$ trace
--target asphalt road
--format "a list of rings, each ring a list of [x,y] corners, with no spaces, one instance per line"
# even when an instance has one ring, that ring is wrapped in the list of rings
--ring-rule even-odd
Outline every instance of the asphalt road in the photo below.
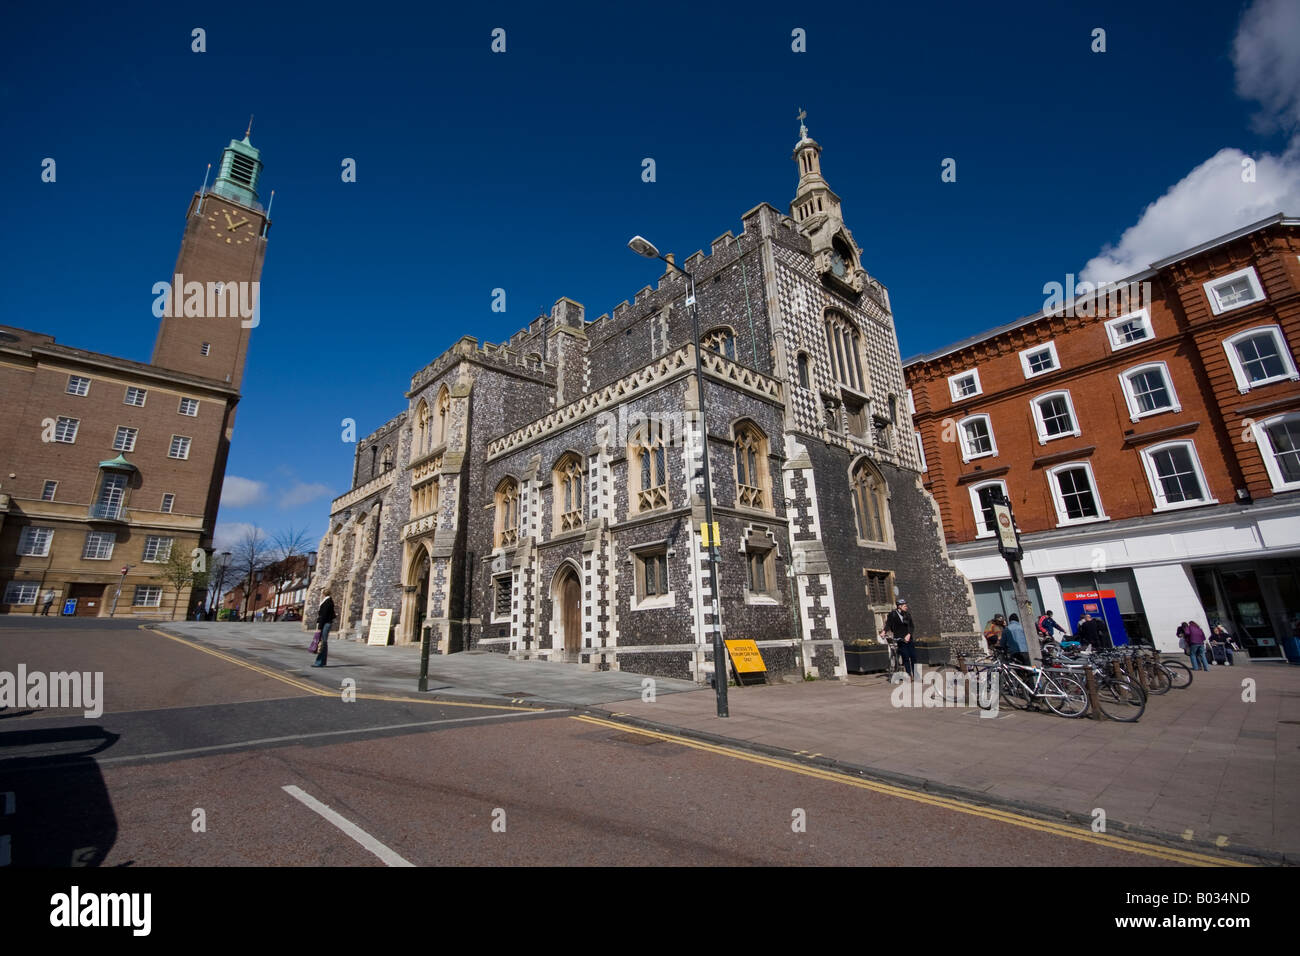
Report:
[[[114,622],[23,622],[10,619],[0,626],[0,671],[103,671],[103,714],[93,720],[74,710],[0,710],[0,853],[13,866],[137,865],[262,866],[538,865],[961,865],[1148,866],[1197,861],[1177,852],[860,781],[741,751],[638,730],[577,712],[348,696],[345,667],[335,670],[339,693],[325,691],[157,634]]]

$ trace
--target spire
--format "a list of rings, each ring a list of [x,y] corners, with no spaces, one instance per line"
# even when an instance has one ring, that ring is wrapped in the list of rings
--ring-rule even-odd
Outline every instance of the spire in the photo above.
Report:
[[[819,223],[829,214],[839,218],[839,199],[831,190],[821,174],[820,165],[821,146],[809,134],[805,123],[806,111],[800,108],[797,114],[800,124],[800,139],[796,145],[793,156],[799,170],[799,177],[795,198],[790,207],[791,215],[802,226],[808,219]]]
[[[258,207],[257,187],[262,169],[259,150],[250,143],[252,118],[250,114],[249,125],[242,141],[232,140],[223,152],[218,175],[212,192],[249,207]]]

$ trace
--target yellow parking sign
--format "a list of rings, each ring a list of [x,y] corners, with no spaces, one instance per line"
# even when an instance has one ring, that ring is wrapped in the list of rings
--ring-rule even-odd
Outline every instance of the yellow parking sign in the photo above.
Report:
[[[736,670],[739,673],[765,672],[765,665],[755,641],[751,640],[727,640],[725,643]]]

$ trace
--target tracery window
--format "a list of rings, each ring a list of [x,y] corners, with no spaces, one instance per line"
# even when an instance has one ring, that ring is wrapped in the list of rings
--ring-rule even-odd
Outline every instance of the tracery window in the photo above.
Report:
[[[767,454],[767,441],[761,432],[751,424],[746,423],[735,427],[735,446],[737,501],[738,505],[765,510],[769,507],[767,491],[768,477]]]
[[[862,459],[850,475],[858,537],[861,541],[888,543],[892,538],[892,524],[890,519],[888,501],[888,486],[878,468],[868,460]]]
[[[636,511],[641,512],[669,506],[666,446],[663,424],[659,422],[650,422],[638,429],[630,443],[629,463],[633,471]]]
[[[701,337],[701,345],[706,349],[734,361],[736,357],[735,348],[735,338],[730,328],[718,328],[710,331]]]
[[[496,492],[496,512],[494,541],[495,547],[510,547],[518,542],[519,500],[519,486],[515,479],[508,477],[499,482]]]
[[[556,533],[560,533],[580,529],[584,522],[582,461],[576,454],[568,454],[561,459],[554,470],[555,524]]]

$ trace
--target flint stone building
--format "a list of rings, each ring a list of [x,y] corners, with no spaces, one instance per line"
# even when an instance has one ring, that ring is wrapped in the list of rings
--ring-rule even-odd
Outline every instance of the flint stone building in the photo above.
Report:
[[[593,321],[568,297],[499,346],[466,337],[412,377],[403,412],[357,443],[352,489],[334,501],[304,624],[312,627],[323,587],[332,590],[342,635],[363,635],[375,608],[392,608],[396,642],[418,642],[425,626],[438,653],[476,649],[703,681],[712,673],[712,602],[702,530],[704,507],[693,337],[685,278],[668,268],[657,282]],[[920,484],[921,455],[909,414],[893,316],[885,288],[865,271],[837,198],[820,174],[820,148],[803,127],[794,154],[800,179],[788,217],[764,202],[743,215],[741,235],[724,234],[683,262],[697,284],[715,520],[720,527],[719,606],[724,637],[757,640],[770,672],[844,675],[844,641],[874,640],[899,593],[911,597],[918,637],[935,642],[975,641],[973,592],[948,559],[935,502]]]

